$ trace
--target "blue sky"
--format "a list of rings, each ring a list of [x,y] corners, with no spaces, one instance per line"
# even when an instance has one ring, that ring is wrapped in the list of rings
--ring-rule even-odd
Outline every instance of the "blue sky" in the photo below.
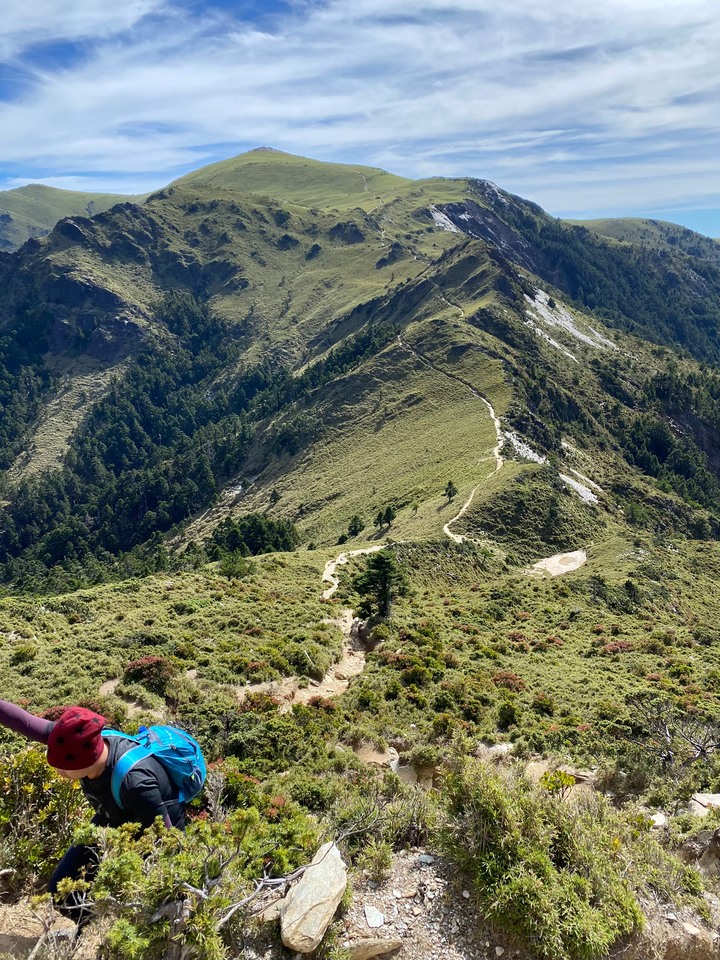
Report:
[[[300,0],[125,0],[121,5],[99,0],[25,0],[6,5],[0,25],[0,189],[37,181],[73,189],[141,192],[159,187],[190,169],[262,145],[327,160],[373,164],[406,176],[479,176],[535,201],[557,216],[576,217],[635,215],[668,218],[720,237],[720,4],[715,0],[553,0]]]

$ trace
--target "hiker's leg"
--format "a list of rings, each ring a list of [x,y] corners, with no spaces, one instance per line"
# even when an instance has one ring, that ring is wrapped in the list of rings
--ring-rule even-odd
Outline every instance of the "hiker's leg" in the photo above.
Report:
[[[82,928],[90,919],[90,909],[85,902],[86,896],[85,892],[75,892],[64,896],[56,894],[60,881],[67,878],[73,880],[83,879],[92,880],[97,872],[99,861],[96,847],[79,845],[70,847],[54,871],[48,884],[48,890],[52,896],[56,907],[60,912],[74,921]]]

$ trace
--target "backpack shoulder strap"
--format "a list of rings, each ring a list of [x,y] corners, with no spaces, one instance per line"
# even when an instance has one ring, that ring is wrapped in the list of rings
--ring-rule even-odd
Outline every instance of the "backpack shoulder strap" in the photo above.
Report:
[[[150,751],[137,740],[134,736],[110,729],[104,729],[102,732],[103,736],[116,736],[134,742],[136,746],[125,752],[119,759],[113,768],[111,775],[111,791],[115,802],[120,809],[124,809],[120,794],[122,785],[129,772],[136,764],[150,755]]]
[[[121,756],[113,769],[111,777],[111,789],[113,798],[120,809],[125,809],[121,801],[120,793],[123,782],[134,766],[151,756],[153,752],[141,745],[139,745],[131,749]]]

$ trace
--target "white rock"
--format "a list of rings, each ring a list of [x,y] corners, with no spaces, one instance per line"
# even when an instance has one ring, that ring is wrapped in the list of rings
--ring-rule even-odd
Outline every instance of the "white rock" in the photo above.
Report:
[[[432,856],[427,854],[421,854],[418,858],[419,863],[426,865],[430,865],[434,863],[436,859]]]
[[[470,892],[467,890],[463,890],[462,893],[463,898],[468,899],[470,898]]]
[[[495,949],[495,953],[497,957],[501,957],[504,954],[505,950],[500,946],[496,946]]]
[[[385,922],[385,917],[378,909],[371,905],[367,904],[364,907],[364,911],[367,924],[371,928],[377,928],[382,926]]]
[[[328,842],[319,849],[310,865],[298,883],[284,899],[281,917],[281,937],[285,946],[302,954],[311,953],[318,947],[333,917],[347,886],[347,870],[339,850],[333,842]]]
[[[720,807],[720,794],[714,794],[696,793],[691,799],[688,805],[689,812],[699,816],[707,816],[711,807]]]

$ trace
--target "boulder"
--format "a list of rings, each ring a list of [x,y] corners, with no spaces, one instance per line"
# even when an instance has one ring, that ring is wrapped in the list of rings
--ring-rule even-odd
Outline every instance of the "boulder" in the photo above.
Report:
[[[402,947],[402,941],[398,939],[367,938],[350,943],[348,947],[348,952],[349,960],[371,960],[376,957],[384,957],[398,950]]]
[[[300,880],[284,899],[281,914],[281,936],[283,944],[289,949],[305,954],[313,952],[319,945],[333,917],[347,887],[347,870],[339,850],[333,842],[328,842],[320,848]]]
[[[693,796],[689,802],[688,807],[689,812],[698,816],[706,816],[709,812],[710,808],[715,807],[720,807],[720,794],[712,794],[698,793]]]

